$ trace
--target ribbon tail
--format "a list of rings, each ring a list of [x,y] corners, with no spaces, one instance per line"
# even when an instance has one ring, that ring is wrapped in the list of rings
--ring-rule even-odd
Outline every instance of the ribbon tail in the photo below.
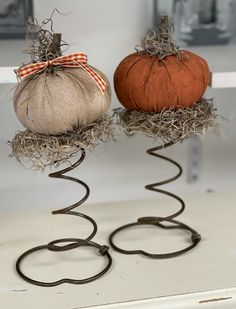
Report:
[[[106,88],[106,84],[104,80],[102,79],[100,75],[99,75],[92,69],[88,66],[80,62],[79,63],[79,64],[81,67],[82,68],[88,73],[95,82],[103,94],[104,94]]]

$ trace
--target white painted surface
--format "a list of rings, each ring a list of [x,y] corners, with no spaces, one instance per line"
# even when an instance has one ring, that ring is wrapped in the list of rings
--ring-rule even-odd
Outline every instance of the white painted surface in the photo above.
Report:
[[[9,67],[0,67],[0,84],[7,84],[16,83],[17,81],[16,76],[14,70],[18,67],[14,67],[13,66]]]
[[[218,309],[222,308],[227,309],[235,309],[236,305],[236,288],[229,289],[225,289],[207,292],[192,293],[181,295],[166,297],[155,298],[146,300],[128,302],[110,305],[100,306],[96,306],[96,309],[114,309],[118,308],[123,309],[182,309],[199,309],[203,308],[210,309]]]
[[[168,296],[183,295],[176,299],[176,304],[191,304],[195,302],[219,297],[218,292],[207,295],[185,298],[184,294],[221,290],[220,297],[233,297],[233,299],[222,302],[212,302],[212,307],[207,303],[199,304],[199,308],[219,308],[217,304],[226,304],[235,303],[235,291],[232,295],[228,289],[236,286],[236,270],[235,266],[236,250],[236,244],[233,238],[236,234],[235,215],[236,194],[232,192],[222,193],[192,194],[184,196],[187,206],[186,212],[177,219],[199,231],[202,236],[202,240],[196,249],[180,257],[166,260],[153,260],[138,256],[127,256],[111,251],[114,261],[111,271],[99,280],[86,285],[76,286],[67,284],[51,288],[44,288],[33,286],[21,280],[14,271],[14,264],[17,257],[24,251],[33,246],[44,244],[56,238],[67,237],[84,237],[90,232],[90,225],[81,219],[63,215],[53,216],[47,211],[39,210],[43,199],[40,195],[36,195],[25,189],[23,193],[26,197],[32,194],[34,201],[34,209],[27,212],[2,212],[0,218],[1,251],[0,258],[0,307],[5,309],[17,308],[21,309],[30,308],[38,309],[47,308],[67,309],[150,299],[157,298],[164,308],[168,308],[167,304],[174,304]],[[92,216],[98,223],[100,229],[94,240],[101,244],[107,243],[108,234],[117,226],[134,221],[139,217],[145,215],[167,215],[174,212],[178,206],[170,198],[160,197],[154,200],[143,200],[130,202],[90,205],[86,207],[81,207],[81,211]],[[39,253],[29,258],[27,263],[23,264],[26,273],[31,275],[38,279],[53,280],[62,276],[85,277],[93,274],[103,267],[103,260],[92,251],[78,249],[62,253]],[[137,248],[141,246],[145,249],[154,252],[167,252],[184,247],[189,237],[181,232],[167,231],[152,227],[144,229],[131,230],[119,236],[119,244],[125,248]],[[59,208],[64,206],[60,199],[66,192],[59,193],[55,190],[49,189],[43,193],[48,197],[50,204]],[[75,195],[80,191],[74,185]],[[160,297],[168,297],[167,299],[160,299]],[[191,306],[182,308],[195,308]],[[77,197],[73,196],[74,202]]]
[[[211,76],[211,87],[214,88],[236,88],[236,72],[213,72]]]

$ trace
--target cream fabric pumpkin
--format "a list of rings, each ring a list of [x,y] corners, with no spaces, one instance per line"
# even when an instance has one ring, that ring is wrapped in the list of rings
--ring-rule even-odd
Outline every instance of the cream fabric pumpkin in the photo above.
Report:
[[[28,77],[18,84],[14,96],[14,105],[16,114],[23,126],[32,132],[48,135],[60,135],[72,131],[80,126],[91,123],[100,118],[107,112],[110,105],[111,93],[109,82],[105,75],[95,68],[91,67],[94,70],[103,78],[107,85],[104,94],[101,91],[98,86],[88,73],[81,68],[65,68],[62,70],[58,70],[51,74],[45,72],[39,75]]]

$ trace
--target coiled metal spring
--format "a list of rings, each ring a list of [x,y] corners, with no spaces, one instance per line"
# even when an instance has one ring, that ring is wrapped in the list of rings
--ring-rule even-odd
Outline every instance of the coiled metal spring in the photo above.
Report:
[[[136,222],[127,224],[120,227],[113,231],[109,237],[109,241],[112,248],[121,253],[126,254],[140,254],[150,258],[157,259],[163,259],[168,258],[175,257],[184,253],[194,248],[201,241],[201,236],[193,229],[187,225],[174,219],[184,212],[185,208],[185,204],[183,200],[178,196],[168,191],[158,188],[163,185],[171,182],[179,178],[182,174],[182,168],[176,161],[155,152],[173,145],[173,141],[160,146],[148,149],[147,152],[148,154],[159,158],[169,162],[176,166],[178,169],[178,173],[173,177],[166,180],[147,185],[144,187],[148,190],[160,193],[171,197],[176,200],[180,203],[180,209],[173,214],[165,217],[158,217],[150,216],[138,218]],[[126,250],[119,247],[115,244],[114,239],[117,234],[125,229],[141,225],[153,225],[161,228],[170,230],[175,229],[179,229],[187,231],[191,234],[191,244],[187,247],[178,251],[172,252],[171,253],[157,254],[150,253],[140,249],[138,250]],[[168,222],[168,225],[163,224]]]
[[[73,210],[81,205],[86,201],[90,194],[90,190],[87,184],[80,180],[76,178],[70,176],[64,175],[74,169],[82,163],[85,158],[86,154],[85,150],[81,148],[81,155],[78,161],[77,161],[71,166],[62,170],[49,174],[49,177],[68,180],[75,182],[83,186],[86,192],[83,198],[77,202],[63,209],[53,211],[52,214],[57,215],[55,214],[72,215],[82,217],[91,223],[93,227],[93,231],[91,233],[86,239],[74,238],[68,238],[56,239],[45,245],[41,245],[28,250],[21,255],[17,260],[16,265],[16,270],[20,277],[32,284],[40,286],[49,287],[58,285],[63,283],[80,284],[84,284],[92,281],[97,279],[103,275],[108,271],[112,264],[112,259],[108,251],[109,247],[107,246],[103,246],[91,241],[97,232],[97,225],[95,221],[89,216]],[[84,279],[79,280],[67,278],[63,278],[56,281],[50,282],[44,282],[35,280],[30,278],[23,273],[21,269],[21,264],[24,259],[31,254],[38,251],[45,250],[45,249],[50,251],[59,252],[71,250],[82,246],[89,247],[93,247],[97,249],[99,253],[107,259],[107,263],[104,269],[97,274],[91,277]]]

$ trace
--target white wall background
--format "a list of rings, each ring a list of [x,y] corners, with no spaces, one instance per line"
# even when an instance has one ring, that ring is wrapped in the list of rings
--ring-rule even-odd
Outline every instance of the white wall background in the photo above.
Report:
[[[88,0],[84,1],[80,0],[35,0],[35,16],[40,20],[50,16],[52,10],[56,8],[67,15],[63,16],[55,14],[54,21],[54,30],[63,33],[63,39],[70,44],[68,52],[82,51],[88,53],[89,63],[99,68],[109,77],[111,84],[114,70],[123,57],[132,52],[135,46],[145,34],[152,22],[152,0]],[[153,145],[152,141],[139,137],[129,139],[122,135],[117,137],[117,141],[98,146],[94,152],[89,154],[87,159],[81,167],[76,170],[74,174],[87,182],[90,186],[92,191],[89,203],[106,202],[114,200],[135,199],[150,197],[156,197],[154,193],[146,192],[143,188],[145,184],[173,175],[176,171],[162,162],[145,154],[146,147]],[[18,162],[8,157],[10,149],[6,144],[6,140],[11,140],[15,132],[22,128],[15,116],[12,104],[12,91],[7,93],[11,85],[0,85],[0,92],[0,186],[0,209],[6,209],[27,208],[32,207],[36,199],[40,199],[42,207],[63,207],[66,203],[75,201],[80,190],[73,184],[47,178],[47,173],[42,174],[24,169]],[[236,109],[236,89],[210,90],[207,95],[215,97],[215,103],[221,115],[230,120],[221,124],[222,137],[209,132],[203,141],[203,164],[201,178],[197,184],[191,185],[186,183],[186,175],[175,183],[165,187],[183,194],[189,191],[198,191],[203,192],[209,189],[221,191],[233,191],[236,184],[236,123],[235,119]],[[236,70],[236,62],[235,57],[236,47],[210,47],[208,48],[194,48],[195,52],[208,59],[212,71]],[[0,66],[18,65],[27,60],[27,56],[22,53],[27,45],[25,41],[0,41]],[[175,158],[187,168],[188,141],[166,151]],[[61,201],[61,205],[47,205],[48,194],[55,196]],[[112,108],[119,104],[113,91]]]

